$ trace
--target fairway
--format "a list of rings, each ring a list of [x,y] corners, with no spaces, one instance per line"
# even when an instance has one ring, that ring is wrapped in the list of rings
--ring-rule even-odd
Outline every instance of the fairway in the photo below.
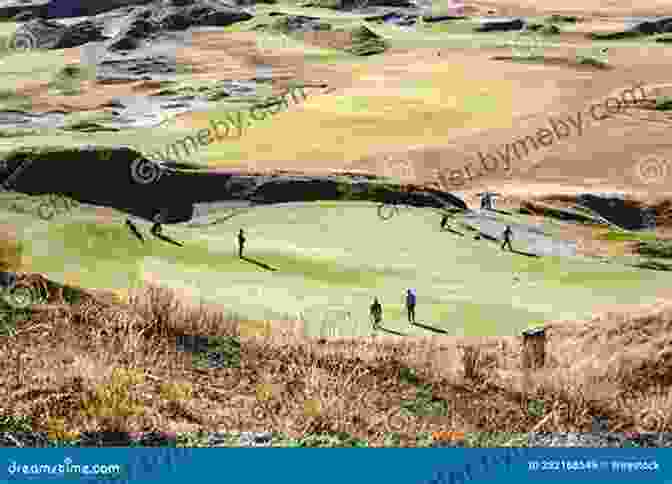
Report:
[[[27,243],[26,263],[55,280],[79,284],[85,287],[123,289],[148,280],[221,305],[228,311],[253,320],[305,318],[307,336],[360,336],[372,334],[367,312],[374,295],[383,305],[383,328],[411,336],[442,334],[461,336],[516,335],[524,328],[554,319],[576,319],[590,316],[597,307],[615,303],[628,304],[652,302],[656,291],[672,282],[672,277],[664,272],[643,271],[615,264],[602,264],[578,257],[528,257],[501,251],[497,243],[473,238],[473,233],[457,227],[466,235],[462,237],[439,229],[440,214],[430,209],[402,207],[398,215],[385,222],[377,217],[376,204],[356,202],[318,202],[285,204],[253,208],[218,224],[202,227],[166,226],[166,233],[185,243],[184,249],[149,239],[143,246],[123,225],[123,217],[94,222],[89,210],[81,209],[47,223],[25,215],[12,214]],[[406,288],[416,288],[418,297],[416,321],[425,327],[408,325],[403,301]],[[245,253],[249,260],[239,260],[236,250],[236,233],[244,227],[247,238]],[[208,213],[208,218],[221,219],[227,210]],[[517,248],[524,251],[522,238]],[[140,229],[146,233],[147,223]]]

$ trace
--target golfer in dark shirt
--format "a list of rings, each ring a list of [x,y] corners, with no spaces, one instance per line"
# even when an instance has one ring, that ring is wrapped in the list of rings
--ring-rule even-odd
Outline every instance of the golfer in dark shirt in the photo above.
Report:
[[[511,238],[512,232],[511,227],[507,225],[505,230],[503,234],[503,243],[501,247],[502,250],[504,250],[504,247],[508,245],[509,251],[513,251],[511,244]]]
[[[408,319],[409,323],[414,324],[415,322],[415,317],[416,295],[414,289],[408,289],[406,297],[406,303],[408,315]]]
[[[239,258],[243,258],[243,253],[244,245],[246,240],[244,234],[243,229],[240,229],[238,236],[239,254]]]
[[[382,307],[380,303],[376,297],[370,307],[370,312],[373,323],[373,328],[376,329],[378,328],[380,323],[382,320]]]

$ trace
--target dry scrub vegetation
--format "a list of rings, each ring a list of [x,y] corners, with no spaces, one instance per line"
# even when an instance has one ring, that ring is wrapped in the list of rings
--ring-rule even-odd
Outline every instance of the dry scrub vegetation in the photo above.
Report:
[[[483,432],[498,432],[495,445],[525,445],[524,431],[589,431],[593,415],[608,416],[611,431],[672,431],[672,305],[663,304],[636,314],[607,314],[588,322],[562,322],[547,325],[547,362],[545,370],[525,373],[520,370],[521,338],[508,337],[471,340],[448,337],[408,338],[381,335],[370,338],[306,339],[300,321],[249,322],[232,319],[213,307],[188,305],[169,290],[148,285],[142,292],[132,293],[127,303],[106,303],[88,296],[62,310],[32,312],[27,320],[15,322],[15,332],[0,337],[0,431],[9,429],[7,422],[24,422],[23,427],[61,439],[74,438],[80,431],[132,432],[158,430],[168,432],[221,431],[276,431],[294,440],[310,435],[346,435],[372,446],[393,445],[420,445],[420,436],[454,430],[463,432],[479,445],[488,445]],[[230,342],[227,367],[213,368],[199,364],[190,353],[176,349],[176,338],[187,333],[217,337],[220,352]]]

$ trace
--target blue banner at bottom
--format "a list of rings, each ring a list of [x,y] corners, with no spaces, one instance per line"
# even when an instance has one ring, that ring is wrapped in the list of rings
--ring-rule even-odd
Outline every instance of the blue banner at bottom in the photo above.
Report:
[[[635,480],[648,483],[672,484],[672,449],[567,448],[421,449],[371,448],[365,449],[205,448],[60,448],[38,449],[0,448],[0,482],[56,481],[65,479],[78,481],[183,483],[216,481],[223,482],[290,484],[369,484],[374,483],[397,484],[442,484],[481,483],[568,482],[623,482]]]

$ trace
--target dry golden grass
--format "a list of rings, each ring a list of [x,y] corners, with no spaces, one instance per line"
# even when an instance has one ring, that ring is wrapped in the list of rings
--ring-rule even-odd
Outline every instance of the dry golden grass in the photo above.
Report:
[[[6,234],[0,239],[0,271],[7,271],[18,272],[22,267],[22,260],[23,248],[21,243],[14,239],[9,238]]]
[[[35,429],[63,439],[83,431],[219,431],[274,430],[296,439],[310,433],[343,432],[381,447],[392,432],[396,432],[399,445],[415,445],[418,433],[472,432],[589,431],[593,415],[608,416],[612,431],[672,431],[672,305],[662,305],[634,314],[607,314],[587,322],[558,322],[547,325],[547,365],[542,371],[521,371],[520,337],[487,338],[482,340],[449,337],[409,338],[390,337],[306,339],[300,321],[244,325],[204,306],[196,308],[180,302],[171,291],[150,285],[144,292],[132,294],[127,305],[112,305],[89,299],[63,312],[43,312],[17,324],[16,336],[0,338],[0,416],[29,416]],[[187,334],[241,338],[240,368],[200,368],[194,365],[190,355],[176,350],[176,336]],[[543,413],[533,415],[527,410],[530,401],[543,402]],[[435,409],[445,405],[446,411],[418,411],[422,407]]]

